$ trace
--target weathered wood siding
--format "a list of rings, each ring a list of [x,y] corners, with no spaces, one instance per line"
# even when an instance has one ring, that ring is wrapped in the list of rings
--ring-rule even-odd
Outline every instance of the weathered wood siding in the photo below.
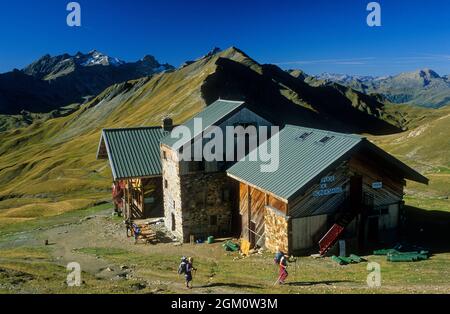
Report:
[[[342,193],[320,196],[314,195],[314,192],[321,189],[320,178],[318,178],[314,185],[309,188],[305,193],[296,197],[296,198],[289,202],[289,216],[293,218],[327,214],[335,212],[337,208],[339,208],[348,196],[349,190],[349,183],[350,179],[348,163],[344,162],[336,169],[330,172],[325,176],[335,176],[335,181],[327,183],[325,188],[329,188],[342,187]]]
[[[363,176],[363,192],[365,197],[365,201],[371,203],[374,207],[379,206],[388,205],[400,202],[403,197],[403,189],[405,182],[403,178],[399,177],[394,173],[389,173],[385,171],[382,164],[377,164],[368,157],[361,154],[357,154],[350,159],[349,166],[350,172],[353,174],[358,174]],[[371,184],[375,182],[382,182],[382,189],[373,189]]]
[[[269,206],[285,215],[287,211],[287,204],[280,200],[260,190],[240,182],[239,187],[239,210],[242,221],[241,225],[242,229],[241,237],[249,240],[253,245],[264,246],[268,234],[265,228],[265,223],[266,221],[265,216],[267,212],[265,207]]]
[[[327,225],[328,215],[319,215],[315,216],[292,219],[292,251],[298,251],[305,250],[317,246],[318,242],[323,235],[327,232]]]

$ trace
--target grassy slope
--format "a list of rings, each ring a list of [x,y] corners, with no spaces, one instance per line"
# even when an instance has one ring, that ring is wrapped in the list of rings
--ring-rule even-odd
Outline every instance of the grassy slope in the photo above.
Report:
[[[263,69],[252,60],[237,50],[229,49],[214,57],[201,60],[175,72],[114,85],[75,112],[67,116],[34,123],[30,127],[0,133],[0,225],[25,222],[41,217],[49,217],[80,208],[86,208],[109,198],[111,175],[108,163],[104,161],[96,161],[95,156],[101,129],[107,127],[126,127],[142,125],[158,125],[163,117],[170,112],[176,123],[181,123],[203,108],[205,104],[201,94],[201,88],[206,78],[216,71],[216,61],[218,57],[224,57],[250,67],[258,74]],[[443,153],[436,153],[431,147],[426,149],[431,155],[420,155],[408,158],[414,138],[408,138],[405,145],[392,143],[405,134],[374,138],[384,147],[412,165],[417,166],[417,161],[442,158]],[[448,194],[448,178],[435,175],[431,188],[442,189],[440,195]],[[421,112],[410,112],[407,119],[419,125]],[[396,108],[389,112],[395,121],[405,111],[404,107],[400,114]],[[438,161],[435,166],[444,169],[448,169],[448,162]],[[438,137],[432,147],[439,147],[446,137]],[[448,119],[444,118],[438,123],[443,128]],[[304,104],[304,108],[309,112],[308,104]],[[296,95],[284,96],[290,99]]]
[[[140,125],[158,125],[167,111],[172,113],[176,123],[183,121],[199,110],[205,105],[199,93],[191,92],[200,90],[200,84],[214,69],[214,60],[210,60],[206,66],[200,62],[176,72],[113,86],[105,91],[90,103],[85,105],[79,110],[68,116],[54,119],[41,123],[35,123],[28,128],[18,129],[0,134],[0,219],[5,223],[25,220],[38,216],[49,216],[77,208],[88,207],[98,200],[108,198],[111,177],[110,170],[106,161],[97,161],[95,155],[101,129],[105,127],[124,127]]]
[[[407,122],[406,125],[410,130],[397,134],[387,136],[371,137],[371,140],[419,171],[430,179],[430,184],[427,186],[413,182],[408,182],[406,191],[407,195],[406,199],[409,204],[420,208],[450,211],[450,206],[448,198],[450,191],[450,142],[449,138],[450,132],[450,106],[446,106],[440,109],[434,110],[405,106],[390,107],[391,111],[401,112]]]
[[[258,294],[273,293],[450,293],[450,285],[448,280],[450,257],[450,253],[437,253],[429,260],[413,263],[395,263],[387,262],[385,256],[367,256],[368,261],[380,263],[381,267],[382,284],[381,288],[371,289],[367,287],[366,280],[368,274],[367,263],[339,266],[329,258],[315,260],[310,257],[299,257],[296,263],[290,263],[288,282],[285,286],[272,286],[278,274],[272,254],[254,255],[243,259],[236,253],[225,252],[220,243],[211,244],[175,246],[171,243],[160,243],[156,245],[134,245],[132,238],[127,239],[124,235],[122,223],[118,218],[100,217],[107,212],[107,206],[101,206],[82,212],[78,211],[52,218],[42,219],[41,229],[29,228],[26,233],[10,234],[0,234],[0,293],[188,293],[254,293]],[[183,286],[183,277],[176,272],[180,256],[194,256],[198,270],[195,274],[193,291],[187,291]],[[65,283],[67,272],[64,266],[70,261],[78,261],[82,267],[84,284],[78,288],[69,288]],[[132,270],[132,276],[118,280],[114,275],[98,276],[105,273],[98,268],[107,266],[114,270],[119,270],[124,265]],[[97,218],[79,221],[82,216],[100,214]],[[133,287],[138,283],[145,283],[144,289],[138,291]],[[55,242],[49,246],[43,246],[43,238]],[[97,230],[95,239],[92,238],[93,230]]]

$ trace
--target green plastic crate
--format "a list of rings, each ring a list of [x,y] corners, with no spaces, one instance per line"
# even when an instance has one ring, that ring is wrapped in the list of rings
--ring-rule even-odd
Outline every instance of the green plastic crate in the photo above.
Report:
[[[334,255],[330,258],[334,261],[340,265],[344,265],[348,264],[348,263],[344,261],[341,257],[338,257]]]
[[[359,256],[354,254],[351,254],[349,257],[353,262],[358,263],[362,262],[363,260],[364,259]]]

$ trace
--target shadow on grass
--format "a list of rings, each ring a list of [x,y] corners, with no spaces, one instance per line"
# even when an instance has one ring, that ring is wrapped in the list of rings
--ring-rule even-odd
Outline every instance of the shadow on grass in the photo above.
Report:
[[[201,286],[197,286],[197,288],[202,288],[221,287],[240,288],[259,289],[263,288],[262,287],[254,285],[246,284],[228,283],[212,283],[204,285]]]
[[[309,281],[301,282],[289,282],[285,283],[285,285],[292,286],[306,286],[325,285],[331,285],[337,283],[349,283],[354,281],[344,280],[331,280],[329,281],[325,281],[307,282]]]
[[[423,247],[432,250],[432,253],[445,253],[450,252],[450,225],[450,212],[433,210],[428,210],[411,206],[405,206],[405,214],[406,220],[401,233],[401,240],[407,242],[422,246]]]

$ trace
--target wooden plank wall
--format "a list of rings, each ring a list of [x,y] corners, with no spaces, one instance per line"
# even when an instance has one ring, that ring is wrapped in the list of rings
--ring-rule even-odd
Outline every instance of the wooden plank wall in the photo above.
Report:
[[[265,236],[264,222],[265,208],[266,203],[265,193],[261,192],[261,191],[254,188],[250,188],[251,200],[250,204],[251,208],[250,220],[255,223],[256,243],[262,244],[265,240],[260,238],[264,238]]]
[[[308,249],[317,246],[317,242],[314,242],[315,238],[318,233],[325,234],[327,230],[327,221],[328,215],[320,215],[314,216],[301,218],[297,218],[292,220],[292,248],[294,251]]]
[[[287,204],[271,195],[266,194],[265,192],[243,183],[239,183],[239,210],[242,221],[242,228],[241,237],[249,240],[251,239],[250,222],[254,222],[256,237],[255,242],[259,245],[263,245],[265,240],[265,211],[266,205],[269,205],[284,213],[287,213]]]
[[[403,188],[405,183],[404,179],[395,175],[395,174],[384,171],[382,165],[376,164],[366,156],[359,154],[352,157],[349,164],[351,172],[359,174],[363,176],[363,193],[373,196],[373,206],[380,206],[392,204],[402,201],[403,196]],[[372,189],[372,182],[382,182],[383,184],[381,189]]]
[[[335,181],[327,184],[327,188],[342,187],[344,192],[326,196],[314,196],[313,194],[315,191],[320,189],[320,182],[321,178],[318,178],[316,183],[311,187],[302,195],[300,195],[289,203],[289,216],[296,218],[304,216],[310,216],[331,213],[335,211],[344,201],[348,195],[349,185],[349,178],[350,180],[348,163],[344,162],[335,170],[330,172],[325,176],[335,176]]]
[[[241,226],[242,226],[241,237],[248,240],[249,238],[248,230],[245,228],[248,228],[249,224],[249,210],[248,212],[249,204],[249,188],[250,187],[245,184],[240,182],[239,185],[239,210],[241,217],[242,221]]]

